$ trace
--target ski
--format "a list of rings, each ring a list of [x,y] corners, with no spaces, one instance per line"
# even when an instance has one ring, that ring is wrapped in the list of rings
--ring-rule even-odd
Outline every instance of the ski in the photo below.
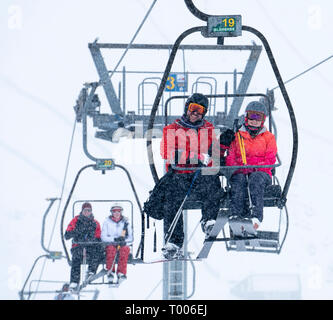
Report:
[[[77,291],[78,292],[80,291],[88,285],[99,278],[100,278],[106,275],[108,271],[106,269],[102,269],[102,270],[86,279],[87,280],[84,280]]]
[[[120,284],[117,280],[117,282],[108,283],[108,287],[111,288],[117,288],[121,285]]]
[[[207,258],[213,244],[216,238],[226,223],[228,219],[225,214],[223,214],[221,210],[218,215],[215,223],[209,235],[205,240],[203,246],[196,259],[203,259]]]
[[[167,262],[178,261],[193,261],[193,262],[197,261],[201,261],[201,259],[196,258],[192,259],[194,258],[187,258],[183,257],[181,258],[177,258],[165,259],[167,258],[157,260],[145,261],[142,262],[145,264],[151,264]]]

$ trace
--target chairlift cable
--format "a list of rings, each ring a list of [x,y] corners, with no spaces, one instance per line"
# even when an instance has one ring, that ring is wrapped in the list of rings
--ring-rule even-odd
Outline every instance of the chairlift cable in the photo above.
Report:
[[[76,128],[76,124],[77,120],[75,117],[74,123],[71,140],[69,150],[64,177],[61,192],[60,198],[57,210],[56,215],[52,229],[50,239],[47,248],[49,251],[54,234],[56,224],[58,217],[61,204],[65,185],[68,171],[69,163],[71,155],[73,144],[74,136]],[[43,263],[39,279],[37,285],[36,291],[34,295],[34,297],[36,296],[36,292],[38,292],[40,280],[41,280],[44,270],[46,262],[46,258]]]
[[[160,285],[161,284],[163,283],[163,277],[151,291],[144,300],[149,300],[150,297]]]
[[[109,74],[109,79],[111,79],[113,75],[119,66],[135,39],[142,27],[149,15],[157,1],[158,0],[154,0],[152,4],[146,14],[143,20],[132,38],[130,42],[127,46],[124,52],[118,62],[113,71],[112,69],[110,76]]]
[[[51,234],[50,240],[48,245],[48,249],[49,249],[54,233],[55,229],[55,225],[57,220],[61,204],[62,196],[63,198],[64,189],[67,177],[70,159],[72,151],[73,144],[76,127],[76,120],[75,118],[72,134],[67,160],[65,172],[64,176],[63,181],[61,192],[60,199],[58,206],[55,220]]]
[[[330,59],[333,58],[333,55],[332,55],[328,57],[316,64],[302,72],[295,76],[291,78],[284,82],[284,84],[286,84],[296,79],[301,76],[317,67]],[[280,87],[278,86],[275,87],[271,89],[272,91]]]

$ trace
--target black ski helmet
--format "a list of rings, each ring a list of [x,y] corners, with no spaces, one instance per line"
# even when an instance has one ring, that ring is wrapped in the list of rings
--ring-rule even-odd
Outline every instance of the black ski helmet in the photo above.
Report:
[[[184,110],[184,114],[187,114],[189,104],[192,103],[196,103],[203,106],[205,110],[204,115],[207,113],[208,109],[209,102],[207,97],[204,95],[200,93],[193,93],[186,101]]]

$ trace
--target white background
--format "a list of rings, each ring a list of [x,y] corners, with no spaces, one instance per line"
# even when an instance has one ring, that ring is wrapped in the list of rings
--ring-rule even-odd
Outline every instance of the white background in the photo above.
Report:
[[[16,299],[35,258],[43,253],[40,244],[42,216],[48,205],[45,198],[60,197],[74,122],[73,106],[83,83],[97,80],[97,74],[87,45],[98,37],[100,42],[129,43],[151,4],[151,0],[100,0],[92,2],[84,0],[59,1],[47,0],[14,1],[2,0],[0,6],[0,33],[3,44],[0,53],[0,79],[1,113],[0,122],[1,232],[0,299]],[[333,176],[332,141],[331,137],[333,72],[332,59],[315,69],[286,85],[296,115],[299,132],[299,147],[297,167],[288,196],[290,227],[284,249],[280,255],[237,253],[227,253],[223,245],[216,244],[207,260],[196,265],[197,278],[194,299],[223,299],[256,298],[249,291],[256,291],[250,283],[254,282],[259,289],[267,292],[278,290],[283,278],[291,286],[280,290],[297,291],[302,299],[332,299],[333,272],[331,252],[332,236],[332,224],[331,185]],[[300,1],[246,0],[229,1],[197,0],[194,5],[207,14],[242,14],[243,24],[259,29],[268,40],[284,81],[332,55],[333,5],[329,0]],[[159,0],[134,43],[173,43],[180,33],[191,27],[205,24],[191,14],[182,1],[167,1]],[[91,131],[89,146],[93,152],[115,157],[118,163],[126,165],[131,173],[141,201],[145,200],[153,183],[146,160],[145,140],[125,140],[117,145],[95,140]],[[161,285],[150,295],[162,276],[162,265],[129,266],[128,281],[118,290],[102,289],[100,299],[161,299]],[[134,199],[122,172],[109,173],[105,178],[92,172],[81,178],[79,191],[73,199]],[[47,220],[46,245],[52,250],[61,250],[59,223],[62,208],[76,173],[83,165],[90,163],[83,153],[81,138],[81,125],[78,123],[61,206],[57,201]],[[281,95],[275,89],[277,104],[281,111],[275,114],[278,126],[278,145],[284,167],[279,170],[282,182],[287,173],[291,147],[290,124]],[[69,281],[69,266],[63,261],[40,263],[31,278]],[[277,85],[263,52],[249,90],[263,92]],[[167,56],[152,56],[129,55],[123,63],[134,68],[164,70]],[[226,56],[222,59],[204,59],[198,54],[193,54],[188,63],[188,69],[197,70],[211,63],[210,70],[227,67],[233,71],[233,63],[239,63],[238,58]],[[241,39],[228,39],[226,44],[260,42],[245,33]],[[129,102],[136,111],[137,86],[128,89]],[[194,35],[185,43],[215,43]],[[122,52],[118,51],[109,61],[109,69],[115,66]],[[203,237],[198,230],[199,235],[192,245],[193,251],[199,248]],[[101,223],[107,214],[108,206],[105,212],[94,212]],[[135,219],[137,236],[134,250],[138,245],[140,221]],[[190,223],[196,225],[200,215],[194,213]],[[39,287],[59,289],[61,284]],[[153,237],[148,233],[146,242],[151,243]],[[236,287],[243,283],[246,287],[237,291]],[[157,165],[161,173],[163,164],[159,161]],[[155,157],[159,158],[157,140]],[[36,299],[54,297],[37,295]],[[102,91],[99,96],[106,101]]]

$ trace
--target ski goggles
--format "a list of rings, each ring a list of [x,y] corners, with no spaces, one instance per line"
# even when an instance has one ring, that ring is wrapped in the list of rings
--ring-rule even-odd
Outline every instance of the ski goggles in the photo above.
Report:
[[[264,121],[265,119],[265,114],[259,112],[253,111],[248,111],[247,114],[248,121],[249,120]]]
[[[124,210],[120,207],[115,207],[117,208],[113,208],[109,211],[114,212],[119,212],[120,213]]]
[[[203,115],[205,112],[205,107],[199,104],[195,103],[190,103],[188,107],[188,111],[192,112],[196,112],[201,115]]]

